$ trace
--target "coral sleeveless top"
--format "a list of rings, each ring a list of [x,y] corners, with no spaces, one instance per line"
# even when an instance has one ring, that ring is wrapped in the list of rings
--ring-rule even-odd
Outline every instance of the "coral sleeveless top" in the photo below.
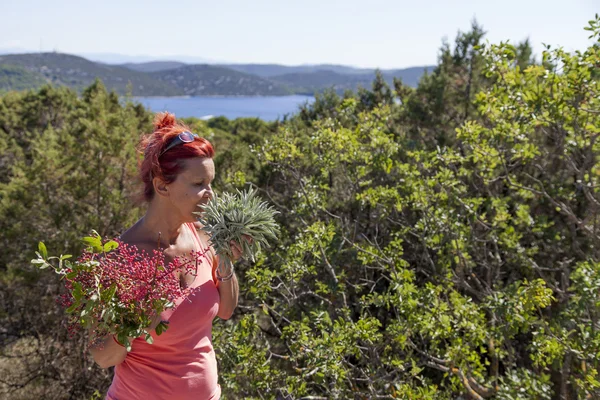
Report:
[[[221,389],[218,383],[216,358],[212,343],[212,322],[218,312],[220,299],[215,277],[215,257],[211,250],[198,267],[198,273],[191,287],[193,291],[185,298],[177,299],[175,308],[161,313],[162,320],[169,321],[169,328],[158,337],[152,330],[153,344],[149,344],[142,338],[136,338],[132,344],[132,349],[127,355],[124,361],[116,366],[113,381],[107,393],[106,400],[152,400],[156,399],[175,400],[215,400],[220,398]],[[186,224],[193,232],[201,251],[205,250],[207,246],[202,244],[193,224]]]

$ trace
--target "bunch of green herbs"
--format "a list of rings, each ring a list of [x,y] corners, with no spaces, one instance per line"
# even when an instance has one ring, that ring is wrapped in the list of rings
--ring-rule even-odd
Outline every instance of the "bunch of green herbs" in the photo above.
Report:
[[[242,250],[242,257],[251,259],[255,262],[255,256],[261,249],[269,244],[269,240],[275,240],[279,232],[279,227],[275,221],[274,217],[278,212],[257,196],[256,190],[250,188],[242,192],[238,190],[234,193],[224,193],[219,196],[215,195],[210,202],[203,206],[201,211],[195,213],[209,236],[211,243],[219,257],[219,264],[230,263],[234,258],[230,243],[233,241],[239,244]]]

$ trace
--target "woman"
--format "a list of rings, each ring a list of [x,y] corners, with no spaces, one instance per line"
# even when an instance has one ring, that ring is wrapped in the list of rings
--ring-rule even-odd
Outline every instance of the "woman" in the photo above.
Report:
[[[115,365],[115,375],[106,397],[111,400],[152,399],[182,400],[186,399],[211,400],[220,398],[215,354],[212,344],[212,322],[215,316],[225,319],[230,318],[238,302],[238,282],[231,266],[217,267],[216,256],[193,213],[212,198],[211,182],[214,178],[213,147],[208,141],[190,133],[189,129],[176,121],[172,114],[164,113],[156,115],[154,132],[141,140],[140,149],[144,154],[141,172],[148,209],[144,216],[119,237],[122,241],[150,254],[156,248],[158,237],[167,263],[178,257],[189,257],[192,251],[207,254],[196,265],[196,274],[177,271],[181,286],[192,290],[186,299],[177,299],[175,308],[167,310],[155,319],[151,330],[161,321],[168,321],[169,329],[158,337],[153,331],[154,344],[149,344],[142,338],[134,339],[130,353],[112,337],[108,337],[90,350],[94,359],[103,369]],[[238,244],[232,243],[234,258],[239,258],[241,252]]]

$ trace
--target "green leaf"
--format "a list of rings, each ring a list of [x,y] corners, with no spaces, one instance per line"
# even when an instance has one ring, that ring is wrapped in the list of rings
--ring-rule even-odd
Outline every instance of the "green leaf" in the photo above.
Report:
[[[92,248],[94,252],[98,253],[103,251],[103,247],[102,244],[101,239],[99,236],[95,237],[87,236],[89,237],[84,237],[81,239],[87,246]]]
[[[68,313],[72,313],[77,309],[80,304],[78,301],[76,301],[70,306],[66,309],[67,314]]]
[[[78,273],[76,271],[72,271],[72,272],[66,274],[65,277],[68,279],[73,279],[77,277]]]
[[[155,329],[157,335],[160,335],[168,329],[168,322],[166,321],[161,321],[157,326]]]
[[[115,249],[119,246],[117,242],[111,240],[104,244],[103,248],[104,252],[108,252],[113,250]]]
[[[80,283],[76,281],[72,283],[74,288],[72,292],[73,297],[77,300],[79,300],[82,298],[83,294],[83,289],[81,283]]]
[[[47,254],[47,249],[44,243],[40,241],[38,244],[38,250],[41,255],[44,259],[46,259],[48,255]]]
[[[114,284],[108,289],[103,291],[101,295],[101,297],[102,301],[106,302],[110,302],[114,296],[116,292],[117,288],[116,284]]]
[[[147,333],[145,337],[146,342],[150,344],[153,344],[154,339],[153,338],[150,333]]]
[[[39,266],[39,269],[46,269],[50,267],[50,266],[51,265],[46,262],[45,262]]]
[[[127,336],[127,333],[125,332],[118,332],[116,335],[117,341],[124,346],[128,352],[131,351],[131,344]]]

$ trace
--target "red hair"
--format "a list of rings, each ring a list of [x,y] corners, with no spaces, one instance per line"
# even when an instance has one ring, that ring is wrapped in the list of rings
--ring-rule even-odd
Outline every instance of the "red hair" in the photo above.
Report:
[[[214,158],[214,149],[210,142],[203,138],[196,138],[193,142],[180,144],[170,149],[165,153],[161,155],[165,147],[179,134],[186,131],[191,131],[187,126],[177,121],[172,113],[165,112],[156,114],[154,121],[154,132],[148,135],[143,135],[138,148],[143,155],[143,159],[140,164],[140,173],[144,188],[143,197],[145,201],[151,201],[154,195],[153,178],[158,177],[168,184],[173,182],[184,169],[183,159],[192,158]]]

